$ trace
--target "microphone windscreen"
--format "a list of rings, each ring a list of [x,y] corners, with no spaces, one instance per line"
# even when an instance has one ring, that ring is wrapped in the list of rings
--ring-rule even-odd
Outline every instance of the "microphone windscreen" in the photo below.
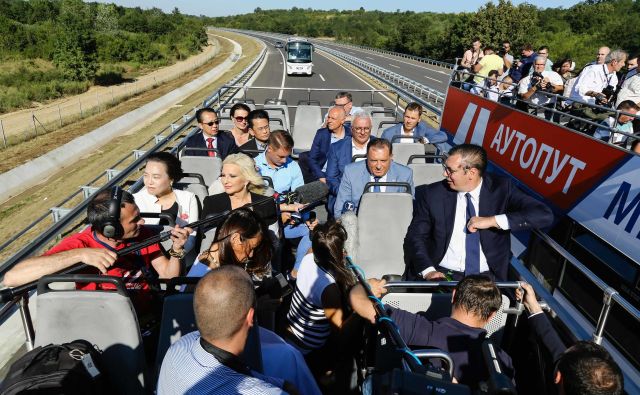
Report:
[[[340,221],[347,233],[347,239],[345,243],[345,249],[348,255],[352,258],[354,262],[357,262],[358,236],[358,220],[355,211],[347,211],[340,216]]]
[[[303,204],[314,203],[319,201],[327,197],[329,192],[328,185],[320,181],[315,181],[310,183],[302,185],[295,190],[298,194],[298,201]]]

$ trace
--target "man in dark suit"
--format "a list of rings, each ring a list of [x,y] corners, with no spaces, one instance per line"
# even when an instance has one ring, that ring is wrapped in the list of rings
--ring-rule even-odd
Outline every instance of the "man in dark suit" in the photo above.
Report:
[[[325,183],[327,182],[326,177],[327,157],[331,144],[340,141],[345,138],[351,137],[351,128],[345,124],[346,115],[342,107],[334,106],[329,109],[327,117],[327,126],[318,130],[315,136],[310,150],[308,156],[308,164],[313,180],[319,180]]]
[[[482,344],[488,334],[484,328],[501,308],[502,296],[495,283],[486,276],[471,275],[458,283],[453,292],[451,315],[434,320],[430,320],[420,313],[416,314],[386,305],[386,312],[396,324],[400,335],[407,344],[420,348],[431,347],[443,350],[451,356],[454,368],[453,375],[458,382],[476,389],[481,381],[486,381],[488,375],[482,352]],[[356,285],[350,292],[349,298],[353,310],[360,316],[375,324],[377,316],[372,302],[361,285]],[[495,351],[503,372],[510,378],[514,377],[514,370],[510,356],[496,346]],[[384,280],[369,279],[374,294],[383,292]]]
[[[470,144],[461,144],[451,149],[444,165],[445,180],[416,188],[413,218],[405,238],[406,278],[411,280],[420,279],[432,280],[444,278],[447,272],[455,281],[467,275],[481,273],[489,275],[500,281],[506,280],[511,251],[510,246],[510,231],[548,227],[553,222],[553,214],[546,205],[522,192],[507,178],[486,174],[487,154],[482,147]]]
[[[333,208],[345,167],[351,163],[352,157],[357,154],[362,155],[366,155],[367,147],[371,134],[372,121],[370,116],[363,111],[355,113],[351,127],[351,138],[345,138],[335,143],[330,145],[327,161],[327,166],[326,175],[330,193],[328,200],[328,204],[329,210]]]
[[[247,117],[248,125],[248,129],[251,139],[240,147],[239,150],[254,158],[266,150],[271,132],[269,124],[270,119],[266,110],[258,109],[250,112]]]
[[[230,154],[237,152],[238,148],[235,143],[235,139],[231,133],[227,131],[219,131],[219,119],[217,114],[212,108],[203,108],[196,111],[196,117],[200,131],[188,138],[185,144],[185,150],[184,155],[191,156],[218,156],[223,160]],[[196,150],[190,150],[187,148],[200,148]]]

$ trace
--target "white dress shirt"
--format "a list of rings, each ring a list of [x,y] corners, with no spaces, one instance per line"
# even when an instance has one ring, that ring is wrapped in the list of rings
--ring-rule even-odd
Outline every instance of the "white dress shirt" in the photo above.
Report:
[[[450,270],[460,272],[465,272],[466,244],[466,228],[467,224],[466,213],[467,203],[466,196],[466,192],[458,192],[456,198],[456,206],[453,230],[447,250],[442,260],[439,264],[441,273]],[[477,217],[479,212],[479,201],[482,184],[482,180],[476,188],[469,192]],[[496,222],[501,229],[509,229],[508,220],[506,214],[500,214],[495,216]],[[480,244],[480,272],[485,272],[489,270],[485,254]],[[437,269],[430,267],[420,273],[423,277],[427,274]]]
[[[366,155],[367,153],[367,146],[370,140],[367,141],[361,149],[356,147],[352,139],[352,157],[356,155]],[[354,162],[356,162],[366,159],[364,158],[359,158]]]

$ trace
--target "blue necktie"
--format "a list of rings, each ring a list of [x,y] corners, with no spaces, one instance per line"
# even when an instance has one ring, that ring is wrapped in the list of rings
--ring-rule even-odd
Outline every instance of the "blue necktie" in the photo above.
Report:
[[[374,185],[373,190],[373,192],[381,192],[380,186],[378,185]],[[381,177],[374,177],[374,182],[379,182]]]
[[[465,194],[467,204],[466,211],[466,220],[465,227],[466,239],[465,248],[466,252],[465,263],[465,275],[478,274],[480,271],[480,246],[479,231],[473,232],[468,231],[467,224],[472,217],[476,216],[475,209],[472,202],[470,193]]]

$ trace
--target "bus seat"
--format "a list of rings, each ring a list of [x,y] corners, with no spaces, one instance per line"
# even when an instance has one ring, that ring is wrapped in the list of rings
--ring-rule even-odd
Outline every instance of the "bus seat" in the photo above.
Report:
[[[294,140],[294,152],[301,152],[310,150],[313,140],[318,129],[323,122],[321,114],[321,109],[319,105],[313,105],[301,104],[297,107],[292,135]]]
[[[95,345],[101,350],[105,369],[116,393],[143,393],[147,377],[145,355],[137,317],[122,280],[117,277],[73,274],[45,276],[39,280],[38,284],[36,333],[35,346],[66,343],[78,339],[84,339]],[[86,282],[109,283],[116,287],[116,291],[53,290],[48,284],[64,282]]]
[[[403,241],[412,218],[413,206],[413,201],[411,193],[397,192],[391,192],[377,193],[367,192],[362,195],[359,207],[358,216],[358,262],[368,278],[372,277],[379,278],[387,274],[402,274],[404,270],[404,260]]]
[[[425,145],[421,143],[399,143],[393,142],[393,161],[403,165],[407,165],[409,158],[413,155],[425,155]]]
[[[443,169],[440,164],[426,163],[409,163],[408,167],[412,169],[413,173],[413,180],[416,187],[420,185],[424,185],[434,183],[440,181],[444,178],[443,175]]]
[[[268,113],[270,120],[280,120],[283,124],[282,128],[286,130],[290,130],[290,123],[288,113],[288,109],[286,105],[278,104],[268,104],[270,105],[265,105],[263,109]]]
[[[185,173],[198,173],[202,175],[206,185],[209,186],[212,182],[218,178],[221,172],[222,165],[222,161],[220,157],[198,156],[182,156],[181,158],[182,168]]]

